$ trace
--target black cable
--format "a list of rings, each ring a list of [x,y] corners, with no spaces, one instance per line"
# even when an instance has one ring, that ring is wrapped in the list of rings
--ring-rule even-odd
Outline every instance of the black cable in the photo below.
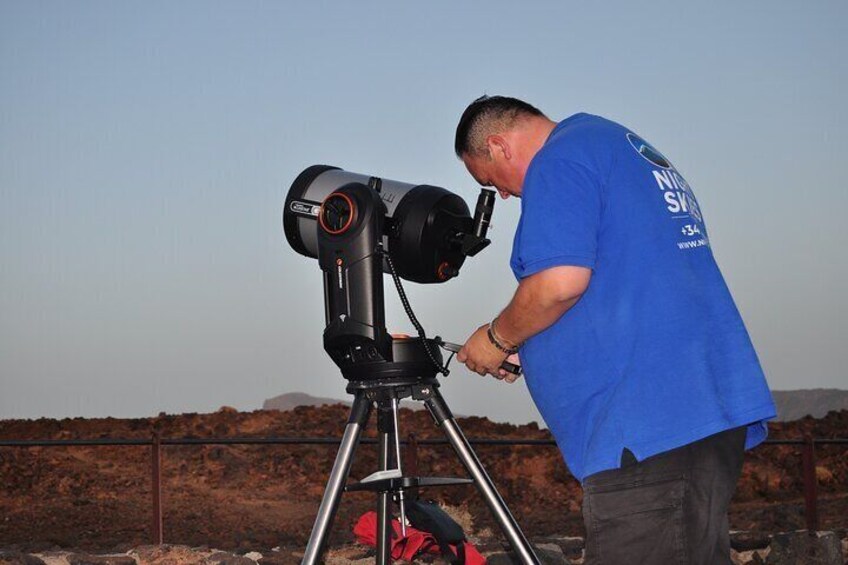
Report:
[[[383,255],[387,262],[391,274],[406,313],[416,330],[427,355],[437,369],[438,372],[445,376],[450,375],[450,370],[444,365],[437,360],[429,345],[425,331],[412,310],[402,285],[400,278],[397,274],[391,258],[390,254],[383,251]]]

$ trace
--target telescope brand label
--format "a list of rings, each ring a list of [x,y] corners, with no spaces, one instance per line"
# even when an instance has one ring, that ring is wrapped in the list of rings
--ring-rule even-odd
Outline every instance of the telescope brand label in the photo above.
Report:
[[[296,201],[292,201],[290,205],[290,210],[297,214],[308,215],[317,217],[320,209],[320,205],[304,202]]]

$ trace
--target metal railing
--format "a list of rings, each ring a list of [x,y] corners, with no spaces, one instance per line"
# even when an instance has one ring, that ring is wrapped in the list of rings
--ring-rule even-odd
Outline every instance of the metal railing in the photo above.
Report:
[[[339,445],[341,439],[322,437],[200,438],[162,438],[159,433],[154,433],[150,439],[113,438],[48,440],[0,440],[0,448],[99,446],[149,446],[151,451],[152,519],[152,540],[154,544],[164,544],[162,493],[162,446],[211,445]],[[765,440],[763,445],[794,445],[802,447],[802,460],[806,526],[809,531],[815,531],[819,528],[815,446],[820,445],[848,445],[848,438],[833,439],[805,437],[801,439]],[[470,438],[470,444],[482,446],[557,446],[553,439],[506,439]],[[415,434],[409,434],[408,439],[402,441],[407,447],[407,456],[413,463],[414,474],[417,474],[417,450],[419,446],[449,445],[448,439],[417,439]],[[360,444],[377,444],[376,438],[362,438]]]

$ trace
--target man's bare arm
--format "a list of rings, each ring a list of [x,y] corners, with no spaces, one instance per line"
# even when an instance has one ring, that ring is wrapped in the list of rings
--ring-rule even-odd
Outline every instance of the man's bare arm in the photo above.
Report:
[[[578,301],[587,288],[591,275],[591,270],[583,267],[569,266],[557,266],[545,270],[523,279],[509,304],[498,317],[496,325],[497,335],[511,345],[519,344],[550,326]],[[490,343],[487,333],[488,324],[482,326],[470,337],[457,357],[458,361],[465,363],[469,369],[482,375],[491,374],[499,378],[503,376],[499,368],[506,355]]]
[[[498,317],[496,330],[499,336],[514,344],[519,344],[550,326],[578,301],[588,286],[592,271],[586,267],[568,266],[557,266],[539,272],[522,280],[515,294],[509,304]]]

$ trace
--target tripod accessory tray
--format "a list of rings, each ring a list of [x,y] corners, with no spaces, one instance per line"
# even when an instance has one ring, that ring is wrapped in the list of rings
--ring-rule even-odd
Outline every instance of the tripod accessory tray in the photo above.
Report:
[[[345,491],[349,492],[360,491],[385,492],[394,492],[399,490],[419,487],[457,485],[472,484],[475,482],[471,479],[448,477],[418,477],[410,476],[408,477],[391,477],[361,482],[346,486]]]

